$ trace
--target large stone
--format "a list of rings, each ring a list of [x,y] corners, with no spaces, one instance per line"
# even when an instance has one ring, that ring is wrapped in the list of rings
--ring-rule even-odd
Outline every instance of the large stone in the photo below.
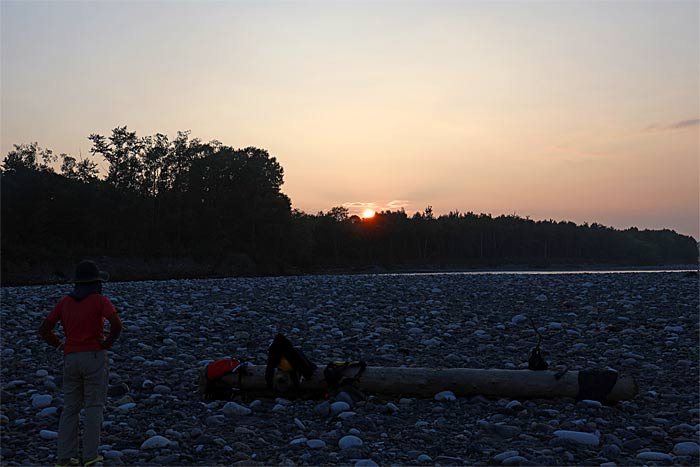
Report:
[[[695,442],[680,442],[675,445],[673,449],[673,454],[680,456],[691,456],[696,457],[700,456],[700,445]]]

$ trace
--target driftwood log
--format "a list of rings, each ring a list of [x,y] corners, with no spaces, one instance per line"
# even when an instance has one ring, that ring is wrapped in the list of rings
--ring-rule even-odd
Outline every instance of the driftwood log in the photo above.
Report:
[[[569,371],[561,375],[551,371],[510,370],[498,369],[375,367],[367,367],[353,386],[359,391],[371,394],[411,395],[430,397],[441,391],[450,390],[457,396],[469,396],[478,395],[514,398],[559,398],[592,399],[608,403],[632,399],[638,392],[637,384],[631,377],[619,376],[617,372],[607,370],[579,371]],[[249,365],[242,372],[225,376],[219,381],[242,393],[264,393],[268,391],[265,379],[265,365]],[[295,388],[281,371],[275,376],[275,389],[278,394],[290,391],[296,397],[327,392],[331,389],[323,378],[323,371],[320,367],[309,380],[304,380]],[[347,376],[353,376],[355,372],[349,371]]]

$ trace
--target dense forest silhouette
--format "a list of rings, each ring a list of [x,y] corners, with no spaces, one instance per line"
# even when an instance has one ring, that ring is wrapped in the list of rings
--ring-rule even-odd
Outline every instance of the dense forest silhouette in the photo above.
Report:
[[[141,137],[124,127],[116,127],[109,136],[90,134],[91,155],[84,159],[65,154],[57,155],[35,143],[15,145],[1,166],[2,283],[67,279],[65,269],[86,256],[109,261],[134,258],[161,266],[157,277],[245,274],[283,274],[320,271],[413,268],[490,267],[509,264],[539,267],[568,264],[655,265],[698,262],[698,246],[694,238],[668,230],[618,230],[594,223],[579,225],[564,221],[537,221],[517,216],[452,212],[436,217],[430,207],[409,216],[404,210],[380,212],[370,220],[349,215],[348,209],[339,206],[313,215],[292,208],[290,199],[281,190],[284,172],[281,164],[264,149],[251,147],[236,150],[217,141],[203,142],[182,131],[172,140],[163,134]],[[117,270],[114,279],[144,279],[155,275],[132,263]],[[168,271],[166,264],[177,264],[178,259],[202,266],[195,270]],[[106,163],[106,176],[100,178],[99,163]],[[43,277],[32,277],[30,272],[40,270]]]

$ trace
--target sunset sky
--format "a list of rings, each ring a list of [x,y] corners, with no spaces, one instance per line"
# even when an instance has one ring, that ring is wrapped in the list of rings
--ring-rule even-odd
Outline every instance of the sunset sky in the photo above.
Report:
[[[57,152],[88,155],[90,133],[106,133],[123,124],[143,135],[191,129],[193,136],[237,147],[255,146],[267,149],[285,168],[284,190],[296,208],[313,213],[342,204],[353,212],[405,208],[409,215],[431,204],[436,215],[458,210],[599,223],[616,227],[665,228],[699,237],[700,63],[699,2],[477,2],[473,1],[295,2],[2,2],[1,139],[3,157],[15,143],[36,142]]]

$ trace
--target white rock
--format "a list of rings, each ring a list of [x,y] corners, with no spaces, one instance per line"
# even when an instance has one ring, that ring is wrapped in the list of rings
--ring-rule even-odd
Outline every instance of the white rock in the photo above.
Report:
[[[357,414],[355,412],[349,411],[339,413],[337,417],[340,419],[345,420],[349,418],[353,417]]]
[[[32,406],[35,408],[43,408],[47,407],[51,405],[53,399],[51,395],[36,395],[32,397]]]
[[[560,438],[572,440],[580,444],[591,445],[595,446],[599,445],[600,441],[599,437],[595,435],[590,433],[574,431],[564,430],[559,430],[554,432],[554,435]]]
[[[224,414],[228,416],[239,415],[248,415],[253,412],[251,409],[238,404],[234,402],[228,402],[222,407],[221,411],[225,413]]]
[[[432,458],[428,455],[426,454],[422,454],[418,456],[417,461],[420,464],[426,464],[432,462]]]
[[[336,401],[330,405],[330,412],[331,416],[333,416],[350,409],[350,405],[346,402],[342,401]]]
[[[700,456],[700,445],[695,442],[680,442],[675,445],[673,449],[673,453],[680,456],[692,456],[696,457]]]
[[[684,331],[684,328],[681,326],[665,326],[664,329],[664,331],[670,332],[679,333]]]
[[[159,435],[155,435],[146,440],[140,447],[141,450],[154,449],[167,447],[171,443],[168,439],[164,437]]]
[[[123,411],[128,411],[136,407],[136,403],[130,402],[131,403],[126,403],[117,407],[118,410]]]
[[[355,462],[354,467],[379,467],[377,463],[370,459],[360,459]]]
[[[537,301],[544,302],[548,300],[548,297],[542,293],[535,298]]]
[[[338,445],[341,449],[346,449],[357,446],[363,446],[363,441],[359,437],[352,435],[346,435],[339,440]]]
[[[438,393],[433,397],[437,401],[456,401],[456,397],[452,391],[443,391]]]
[[[307,446],[311,449],[320,449],[326,447],[326,443],[322,440],[318,439],[311,439],[306,442]]]
[[[656,452],[642,452],[637,455],[638,460],[639,459],[651,461],[661,461],[672,462],[673,460],[672,456],[668,454],[664,453]]]
[[[286,410],[286,408],[284,405],[280,404],[275,404],[271,410],[274,412],[277,412]]]
[[[48,376],[48,371],[43,369],[39,369],[41,370],[37,370],[35,374],[38,377],[44,377]]]
[[[299,445],[303,444],[307,442],[307,438],[303,437],[299,438],[297,438],[292,440],[289,444],[293,446]]]
[[[49,440],[53,440],[57,439],[58,435],[58,433],[54,431],[46,430],[41,430],[40,432],[40,436],[42,439]]]

